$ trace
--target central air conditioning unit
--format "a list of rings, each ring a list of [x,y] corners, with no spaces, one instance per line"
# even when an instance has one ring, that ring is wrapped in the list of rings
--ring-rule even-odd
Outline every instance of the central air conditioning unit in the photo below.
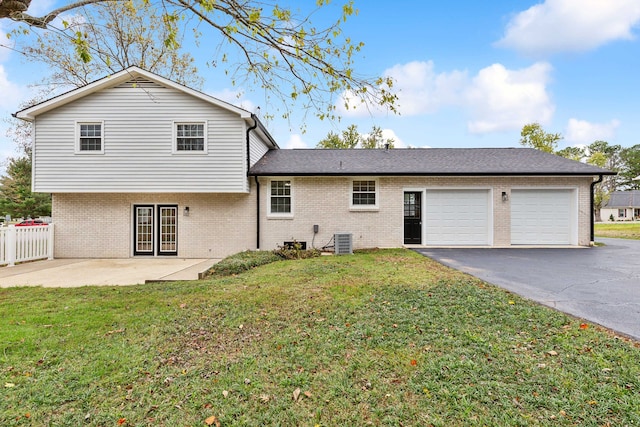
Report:
[[[353,254],[352,243],[352,233],[335,233],[334,236],[334,241],[335,255]]]

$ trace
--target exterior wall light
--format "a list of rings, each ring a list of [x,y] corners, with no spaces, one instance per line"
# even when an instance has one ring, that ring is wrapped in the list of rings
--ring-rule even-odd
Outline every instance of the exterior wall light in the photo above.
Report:
[[[503,202],[507,202],[509,200],[509,196],[508,193],[503,191],[501,197]]]
[[[187,205],[185,208],[184,206],[183,212],[183,216],[189,216],[190,209]]]

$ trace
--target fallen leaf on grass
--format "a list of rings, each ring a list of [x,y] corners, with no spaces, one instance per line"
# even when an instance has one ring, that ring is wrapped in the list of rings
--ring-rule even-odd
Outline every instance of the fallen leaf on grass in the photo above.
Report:
[[[270,398],[271,397],[267,394],[261,394],[260,396],[260,400],[264,403],[265,403],[269,402]]]
[[[15,387],[15,384],[13,383],[5,383],[4,387],[7,388],[11,388]]]
[[[307,391],[306,391],[303,393],[306,397],[311,398],[312,396],[311,392]]]
[[[416,359],[412,359],[410,362],[411,366],[417,366],[417,361]]]
[[[550,351],[548,351],[547,354],[551,356],[556,356],[559,354],[556,351],[552,350]]]
[[[123,328],[122,329],[112,330],[105,333],[105,336],[109,336],[118,333],[122,333],[126,330]]]
[[[205,419],[205,421],[204,421],[206,425],[210,426],[212,425],[216,427],[220,427],[221,426],[220,422],[217,418],[217,417],[213,415]]]
[[[120,418],[117,422],[118,425],[122,425],[126,423],[127,422],[126,418]]]
[[[227,398],[229,394],[230,393],[226,390],[225,389],[222,393],[225,398]]]
[[[581,323],[579,327],[584,330],[584,329],[588,329],[589,325],[585,323]]]
[[[294,391],[292,396],[294,401],[298,401],[301,391],[301,389],[300,388],[296,388]]]

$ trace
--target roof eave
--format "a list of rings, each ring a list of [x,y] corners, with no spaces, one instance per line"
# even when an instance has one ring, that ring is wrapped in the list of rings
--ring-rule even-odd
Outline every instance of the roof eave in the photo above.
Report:
[[[598,172],[590,173],[556,172],[551,173],[541,172],[487,172],[483,173],[471,172],[435,172],[431,173],[419,172],[347,172],[345,171],[331,172],[253,172],[249,171],[249,176],[329,176],[333,177],[342,176],[394,176],[401,177],[406,176],[451,177],[476,177],[499,176],[533,176],[537,177],[544,176],[550,177],[557,176],[590,177],[601,175],[615,175],[616,173],[612,172],[602,173]]]

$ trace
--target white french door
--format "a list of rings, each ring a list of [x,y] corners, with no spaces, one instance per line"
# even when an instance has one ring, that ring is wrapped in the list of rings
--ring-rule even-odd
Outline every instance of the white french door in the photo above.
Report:
[[[134,205],[134,255],[147,255],[151,256],[160,255],[177,255],[177,225],[178,207],[175,205]]]

